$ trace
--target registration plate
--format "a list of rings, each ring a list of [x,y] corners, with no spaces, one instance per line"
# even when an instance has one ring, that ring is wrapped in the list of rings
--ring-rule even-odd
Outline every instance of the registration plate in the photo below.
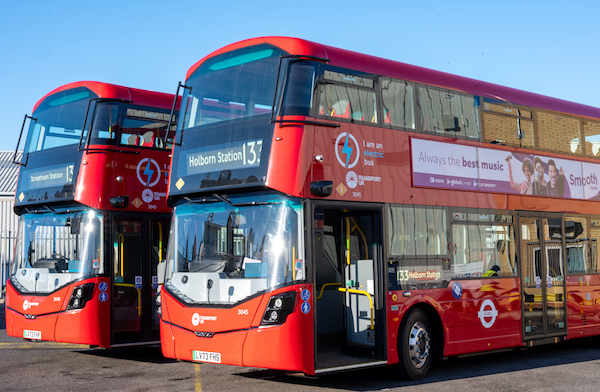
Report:
[[[23,338],[27,339],[40,340],[41,340],[41,331],[29,330],[23,330]]]
[[[198,351],[194,350],[193,353],[193,360],[196,361],[215,363],[221,363],[221,353]]]

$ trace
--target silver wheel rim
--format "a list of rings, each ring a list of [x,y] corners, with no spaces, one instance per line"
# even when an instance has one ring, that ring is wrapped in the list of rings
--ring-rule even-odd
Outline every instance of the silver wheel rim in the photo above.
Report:
[[[409,353],[413,366],[418,369],[422,368],[426,363],[430,353],[430,337],[428,332],[422,322],[416,322],[411,328],[408,342],[409,346]]]

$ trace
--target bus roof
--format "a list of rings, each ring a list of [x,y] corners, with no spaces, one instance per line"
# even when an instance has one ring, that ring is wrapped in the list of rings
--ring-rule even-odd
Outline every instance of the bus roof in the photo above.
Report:
[[[173,104],[173,95],[170,94],[133,88],[93,81],[80,81],[63,85],[53,90],[47,94],[36,103],[33,109],[33,113],[43,101],[48,97],[59,92],[79,87],[85,87],[91,90],[100,98],[107,98],[129,100],[137,105],[146,106],[150,106],[165,109],[171,109]]]
[[[186,76],[186,80],[207,59],[226,52],[250,46],[261,44],[270,44],[280,48],[292,55],[313,56],[329,60],[328,64],[339,67],[435,86],[463,92],[499,101],[529,106],[596,119],[600,119],[600,109],[590,106],[511,88],[412,65],[355,52],[324,45],[302,39],[287,37],[261,37],[240,41],[224,47],[206,56],[191,67]]]

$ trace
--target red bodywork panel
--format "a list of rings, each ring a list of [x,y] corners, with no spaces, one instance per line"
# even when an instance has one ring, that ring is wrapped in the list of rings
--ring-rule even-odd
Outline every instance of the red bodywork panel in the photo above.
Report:
[[[110,301],[101,302],[99,298],[99,283],[104,282],[110,284],[110,278],[92,278],[75,282],[61,289],[46,296],[19,295],[9,281],[7,285],[6,312],[7,335],[17,337],[23,337],[23,330],[41,331],[41,340],[101,346],[106,348],[110,348]],[[91,298],[82,309],[72,310],[66,310],[74,287],[88,283],[95,283]],[[25,318],[24,314],[38,316],[34,319]]]
[[[249,300],[231,308],[188,307],[183,305],[166,291],[162,290],[162,305],[161,336],[163,354],[168,357],[191,361],[195,350],[221,353],[221,363],[231,365],[268,368],[303,372],[309,374],[314,374],[314,362],[313,313],[304,314],[300,308],[301,303],[300,292],[306,288],[310,289],[312,285],[304,284],[286,287]],[[297,292],[294,309],[282,325],[260,326],[270,296],[291,291]],[[193,332],[217,332],[212,338],[199,337]],[[200,320],[197,326],[193,326],[193,317]],[[277,347],[287,347],[278,351]]]
[[[85,87],[91,90],[100,98],[115,99],[131,101],[137,105],[147,106],[168,109],[172,108],[174,96],[170,94],[146,90],[137,89],[128,87],[93,81],[80,81],[67,84],[59,87],[53,90],[40,99],[34,106],[33,113],[41,103],[48,97],[59,92],[80,87]]]
[[[139,212],[170,213],[171,209],[166,204],[167,183],[169,168],[169,152],[165,151],[145,149],[137,149],[140,154],[123,154],[119,150],[134,150],[133,148],[106,146],[91,146],[90,148],[102,148],[102,151],[87,151],[83,156],[75,194],[75,200],[83,204],[97,209]],[[110,199],[117,196],[129,196],[129,202],[127,208],[115,208],[110,205]]]
[[[600,275],[586,275],[576,276],[567,276],[566,280],[567,290],[567,314],[568,338],[574,338],[594,336],[600,334]]]

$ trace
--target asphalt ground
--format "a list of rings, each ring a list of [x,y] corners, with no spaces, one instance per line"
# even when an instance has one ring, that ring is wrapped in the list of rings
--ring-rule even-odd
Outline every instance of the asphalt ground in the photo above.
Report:
[[[159,347],[136,347],[112,349],[91,349],[87,346],[52,342],[33,342],[7,336],[5,326],[5,310],[3,300],[0,304],[0,391],[226,391],[289,391],[429,391],[433,390],[465,392],[476,391],[598,391],[600,387],[600,347],[595,341],[582,339],[525,350],[519,350],[462,358],[452,358],[435,364],[427,378],[416,382],[400,381],[390,368],[365,369],[316,377],[301,377],[283,372],[252,368],[175,361],[163,357]]]

